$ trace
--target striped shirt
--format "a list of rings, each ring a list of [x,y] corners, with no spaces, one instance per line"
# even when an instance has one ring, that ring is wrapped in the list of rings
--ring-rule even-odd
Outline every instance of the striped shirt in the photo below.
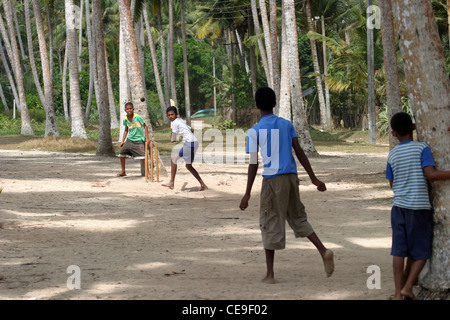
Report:
[[[393,188],[394,196],[393,205],[404,208],[416,210],[427,209],[431,208],[429,197],[427,180],[422,168],[429,166],[435,166],[431,151],[425,142],[406,141],[401,143],[391,150],[388,156],[386,174],[387,179],[393,181]]]

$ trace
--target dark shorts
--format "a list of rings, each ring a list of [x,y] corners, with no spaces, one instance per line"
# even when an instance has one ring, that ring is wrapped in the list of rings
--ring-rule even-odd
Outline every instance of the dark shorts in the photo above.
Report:
[[[179,150],[178,155],[182,158],[184,159],[187,164],[192,164],[194,160],[195,152],[197,151],[198,147],[198,142],[186,142],[188,143],[184,143],[182,148]]]
[[[432,210],[412,210],[393,206],[391,212],[392,240],[392,244],[391,255],[401,257],[409,257],[413,260],[425,260],[431,258],[431,252],[433,231]]]
[[[120,151],[120,156],[145,157],[145,141],[132,141],[128,139],[127,139],[124,144],[121,150]]]

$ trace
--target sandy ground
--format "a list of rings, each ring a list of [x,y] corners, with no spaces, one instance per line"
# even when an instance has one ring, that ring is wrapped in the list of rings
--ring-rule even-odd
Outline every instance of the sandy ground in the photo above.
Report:
[[[173,300],[239,300],[243,299],[268,300],[386,300],[393,291],[392,270],[390,252],[391,232],[389,219],[392,193],[384,179],[386,154],[361,154],[327,153],[310,160],[316,173],[327,185],[328,190],[323,194],[315,189],[300,166],[299,170],[301,198],[307,209],[309,220],[326,246],[335,252],[335,273],[327,279],[319,254],[307,239],[295,239],[290,228],[287,233],[287,248],[275,254],[275,275],[277,283],[270,285],[260,282],[265,273],[265,262],[258,222],[260,175],[256,179],[249,208],[242,212],[238,206],[245,189],[247,164],[194,164],[210,189],[198,192],[198,184],[184,166],[179,166],[175,189],[170,190],[160,185],[169,179],[163,175],[158,182],[146,182],[140,175],[140,164],[134,160],[127,161],[127,177],[114,177],[120,169],[118,158],[104,158],[91,155],[32,151],[0,150],[0,187],[4,188],[0,196],[0,299],[76,300],[85,299],[135,300],[146,299]],[[370,266],[379,267],[380,288],[367,288]],[[164,160],[169,170],[168,159]]]

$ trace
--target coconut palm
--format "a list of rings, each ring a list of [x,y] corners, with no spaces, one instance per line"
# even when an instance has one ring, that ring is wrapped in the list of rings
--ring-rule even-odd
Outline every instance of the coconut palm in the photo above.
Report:
[[[33,129],[29,112],[27,105],[23,80],[23,75],[21,67],[20,60],[18,45],[14,35],[15,31],[14,32],[13,18],[12,14],[9,0],[2,0],[6,19],[8,28],[10,32],[11,37],[8,39],[3,23],[3,19],[0,15],[0,26],[2,30],[2,36],[10,56],[12,64],[18,92],[20,108],[21,120],[21,135],[34,135],[34,131]]]

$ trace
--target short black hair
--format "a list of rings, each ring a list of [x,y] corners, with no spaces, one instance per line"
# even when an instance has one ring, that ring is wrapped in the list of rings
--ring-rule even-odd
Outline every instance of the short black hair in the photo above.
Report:
[[[402,136],[409,134],[413,131],[413,123],[411,117],[408,113],[402,112],[398,112],[392,116],[390,124],[393,131]]]
[[[262,87],[257,90],[255,94],[255,100],[257,108],[261,110],[267,110],[265,111],[272,110],[276,105],[276,96],[275,91],[268,87]]]
[[[134,108],[134,106],[132,102],[129,102],[125,103],[124,109],[125,108],[128,106],[130,106]]]
[[[177,108],[175,106],[171,106],[166,109],[166,114],[171,111],[172,111],[177,115],[178,115]]]

